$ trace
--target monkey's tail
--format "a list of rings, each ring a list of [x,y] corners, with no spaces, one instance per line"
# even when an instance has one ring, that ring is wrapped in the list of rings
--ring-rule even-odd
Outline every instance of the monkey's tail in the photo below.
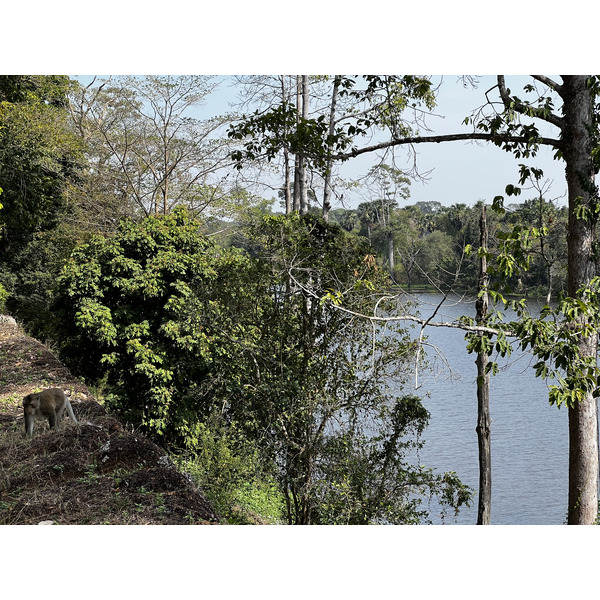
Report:
[[[78,422],[76,418],[75,417],[70,401],[67,399],[66,400],[66,406],[69,416],[74,422],[74,423],[78,424]]]

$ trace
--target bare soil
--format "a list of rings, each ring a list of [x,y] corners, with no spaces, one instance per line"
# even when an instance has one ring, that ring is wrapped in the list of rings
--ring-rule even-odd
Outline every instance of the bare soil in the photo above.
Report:
[[[109,415],[84,384],[73,376],[45,345],[25,334],[19,326],[0,320],[0,524],[217,524],[219,519],[212,506],[188,477],[180,472],[161,448]],[[45,422],[37,421],[32,440],[25,436],[21,399],[29,393],[51,387],[60,387],[68,393],[79,426],[66,417],[59,429],[50,430]]]

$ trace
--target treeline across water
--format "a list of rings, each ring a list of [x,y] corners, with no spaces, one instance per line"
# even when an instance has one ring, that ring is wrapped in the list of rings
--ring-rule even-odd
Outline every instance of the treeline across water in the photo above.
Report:
[[[336,209],[331,212],[331,218],[347,231],[367,238],[377,252],[379,260],[389,271],[393,281],[409,290],[415,288],[446,292],[451,290],[476,294],[479,269],[477,250],[480,234],[479,225],[483,201],[470,206],[460,202],[446,206],[438,202],[417,202],[411,205],[407,199],[402,204],[383,198],[360,204],[357,209]],[[566,288],[567,250],[566,246],[567,208],[545,198],[540,194],[519,204],[511,204],[498,211],[490,210],[488,201],[487,219],[490,254],[511,248],[510,243],[519,240],[526,242],[518,249],[528,254],[529,270],[515,270],[513,275],[502,280],[511,292],[526,296],[551,297]]]

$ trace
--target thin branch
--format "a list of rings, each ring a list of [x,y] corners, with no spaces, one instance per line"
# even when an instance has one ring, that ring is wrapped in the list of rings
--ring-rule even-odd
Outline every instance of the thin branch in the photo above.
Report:
[[[510,98],[506,84],[505,79],[503,75],[497,75],[499,93],[506,108],[512,107],[512,109],[521,114],[532,117],[532,115],[528,113],[526,104],[514,98]],[[564,125],[564,120],[553,113],[543,113],[531,107],[530,108],[536,112],[535,117],[550,123],[562,129]]]
[[[351,310],[340,305],[334,304],[334,308],[341,311],[356,317],[370,320],[372,322],[388,323],[400,321],[410,321],[424,326],[439,327],[443,327],[459,329],[469,332],[475,332],[495,335],[502,334],[508,337],[517,337],[511,331],[484,326],[476,325],[471,325],[457,321],[449,322],[432,322],[431,318],[425,319],[408,314],[406,314],[390,317],[381,317],[374,314],[369,315]],[[302,284],[288,271],[291,280],[295,283],[298,288],[302,290],[307,294],[320,301],[322,300],[315,292],[307,288]],[[391,296],[386,299],[392,299],[395,297]]]
[[[425,329],[428,324],[432,321],[447,298],[447,292],[438,304],[435,309],[425,322],[422,324],[419,335],[417,349],[417,354],[415,362],[415,389],[418,389],[418,370],[419,362],[421,351],[423,344],[423,338]]]
[[[561,95],[563,89],[561,85],[556,82],[552,79],[544,75],[531,75],[532,79],[533,78],[554,90]]]

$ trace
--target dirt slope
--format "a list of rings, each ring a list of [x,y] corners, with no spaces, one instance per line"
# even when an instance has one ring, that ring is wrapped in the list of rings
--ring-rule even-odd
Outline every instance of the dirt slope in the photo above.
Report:
[[[207,524],[219,522],[214,509],[192,482],[175,468],[171,461],[159,447],[135,432],[127,431],[119,421],[107,414],[85,385],[73,377],[45,345],[28,336],[10,319],[0,317],[0,524]],[[51,431],[41,420],[36,423],[33,441],[25,437],[21,401],[26,394],[50,387],[59,387],[70,393],[71,402],[80,426],[76,426],[66,417],[60,429]]]

